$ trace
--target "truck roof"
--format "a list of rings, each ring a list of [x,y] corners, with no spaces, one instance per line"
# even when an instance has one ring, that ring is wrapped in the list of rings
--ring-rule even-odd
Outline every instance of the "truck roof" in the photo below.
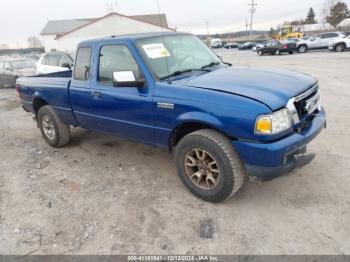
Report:
[[[157,37],[165,36],[180,35],[190,35],[189,33],[181,32],[150,32],[148,33],[128,34],[124,35],[112,36],[101,38],[94,39],[81,42],[81,44],[93,44],[97,42],[108,40],[118,39],[121,40],[128,40],[133,41],[137,40],[142,39]]]

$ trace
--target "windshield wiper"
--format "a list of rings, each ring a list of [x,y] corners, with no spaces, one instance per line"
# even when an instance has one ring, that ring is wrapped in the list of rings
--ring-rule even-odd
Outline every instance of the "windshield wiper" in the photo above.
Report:
[[[221,63],[219,62],[212,62],[209,64],[201,67],[201,69],[203,69],[215,66],[215,65],[219,65]]]
[[[160,80],[163,80],[176,76],[186,73],[194,71],[208,72],[212,72],[210,70],[206,70],[202,68],[200,69],[192,69],[180,70],[176,71],[173,73],[167,76],[160,78]]]

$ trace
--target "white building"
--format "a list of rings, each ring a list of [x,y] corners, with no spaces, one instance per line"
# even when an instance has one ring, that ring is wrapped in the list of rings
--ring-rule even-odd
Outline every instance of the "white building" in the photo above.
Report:
[[[168,27],[167,20],[165,14],[133,16],[128,16],[117,13],[111,13],[100,18],[90,19],[60,20],[48,22],[40,34],[46,51],[56,50],[59,51],[74,52],[79,42],[90,39],[105,37],[115,35],[133,34],[136,33],[148,32],[175,31]]]

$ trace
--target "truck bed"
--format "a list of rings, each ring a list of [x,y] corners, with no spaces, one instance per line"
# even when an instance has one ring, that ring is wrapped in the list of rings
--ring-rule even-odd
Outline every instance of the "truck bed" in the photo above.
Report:
[[[71,70],[67,71],[57,72],[48,74],[26,77],[20,78],[16,81],[21,87],[20,97],[23,103],[24,110],[35,113],[36,110],[34,104],[37,97],[41,97],[50,105],[54,108],[64,122],[75,124],[75,119],[72,110],[69,94],[69,88],[71,80],[72,74]]]

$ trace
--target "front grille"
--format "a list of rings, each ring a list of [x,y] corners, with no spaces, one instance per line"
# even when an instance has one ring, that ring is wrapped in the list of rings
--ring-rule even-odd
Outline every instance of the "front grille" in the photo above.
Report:
[[[307,91],[296,97],[295,98],[294,103],[299,119],[301,119],[306,116],[312,113],[317,109],[319,102],[319,88],[317,84]]]

